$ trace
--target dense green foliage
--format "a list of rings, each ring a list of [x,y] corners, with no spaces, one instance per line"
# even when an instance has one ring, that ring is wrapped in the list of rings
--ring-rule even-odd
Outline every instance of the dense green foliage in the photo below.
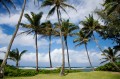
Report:
[[[35,70],[26,70],[18,69],[12,66],[8,66],[8,64],[5,68],[5,76],[15,76],[13,77],[22,76],[35,76],[37,74]]]
[[[110,47],[109,46],[107,50],[106,48],[103,52],[114,62],[119,62],[120,58],[120,55],[117,50],[114,49]],[[109,59],[103,54],[101,55],[105,57],[101,59],[105,60],[100,63],[110,62],[109,61]]]
[[[9,58],[7,58],[16,62],[16,67],[18,68],[19,64],[19,60],[20,62],[22,55],[23,57],[23,54],[27,52],[27,50],[23,50],[22,52],[19,51],[17,47],[16,49],[11,50],[9,53]]]
[[[15,77],[24,76],[34,76],[38,74],[45,74],[58,73],[60,72],[60,68],[53,70],[48,70],[40,69],[38,73],[33,69],[18,69],[13,66],[11,66],[7,65],[5,68],[5,76],[11,76]],[[66,69],[65,72],[66,74],[76,72],[80,72],[80,70],[70,70]]]
[[[59,73],[61,69],[62,68],[57,68],[59,69],[49,70],[42,70],[44,69],[38,71],[40,72],[38,73],[42,74],[46,74],[55,73]],[[82,72],[79,70],[73,70],[65,69],[65,72],[66,74],[76,72]]]
[[[110,63],[108,63],[104,65],[97,68],[96,67],[96,71],[110,71],[119,72],[118,69],[116,69],[114,65]],[[116,66],[117,64],[120,68],[120,63],[116,63]]]

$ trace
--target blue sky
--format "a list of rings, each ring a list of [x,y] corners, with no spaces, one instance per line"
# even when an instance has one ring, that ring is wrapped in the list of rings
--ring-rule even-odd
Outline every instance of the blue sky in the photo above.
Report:
[[[16,25],[20,15],[21,9],[22,0],[18,3],[16,0],[13,0],[14,3],[15,1],[16,9],[15,11],[11,6],[11,14],[9,18],[9,14],[5,11],[4,7],[3,9],[0,9],[0,51],[6,51],[9,41],[15,29],[15,25]],[[77,25],[80,21],[85,19],[85,16],[88,16],[88,14],[93,13],[96,8],[102,8],[100,4],[104,3],[103,2],[103,0],[70,0],[67,2],[77,8],[77,14],[74,10],[68,9],[67,10],[68,14],[70,15],[70,21],[76,24]],[[35,47],[34,42],[33,35],[26,35],[25,34],[17,36],[13,44],[12,49],[17,48],[21,51],[23,50],[27,50],[29,51],[25,54],[23,56],[20,62],[20,66],[34,66],[36,65],[35,60]],[[86,54],[86,52],[84,48],[84,45],[81,46],[76,48],[75,45],[74,43],[73,45],[73,37],[68,37],[68,43],[70,55],[70,58],[71,66],[77,66],[81,67],[85,66],[89,66],[88,60]],[[38,42],[39,52],[39,66],[49,66],[48,53],[48,45],[49,41],[48,38],[39,38]],[[62,57],[61,50],[61,43],[59,38],[57,38],[53,37],[52,42],[52,47],[51,54],[52,58],[53,66],[61,66]],[[92,62],[94,66],[98,66],[100,62],[101,57],[101,53],[93,41],[92,40],[89,44],[88,42],[88,48],[91,59]],[[27,5],[25,11],[25,13],[29,13],[32,11],[36,13],[43,11],[44,13],[43,18],[42,16],[41,22],[44,22],[46,18],[48,12],[51,7],[49,7],[38,9],[38,6],[33,4],[33,0],[27,0]],[[100,38],[99,35],[95,34],[97,38],[99,43],[102,47],[104,49],[108,47],[109,46],[113,46],[112,42],[108,40],[105,41]],[[48,19],[51,20],[52,23],[57,22],[57,18],[56,13],[51,17]],[[64,13],[62,13],[62,17],[65,19],[68,19],[69,17]],[[18,33],[25,31],[27,29],[20,28]],[[28,23],[24,16],[21,22]],[[16,64],[12,61],[8,61],[8,64],[14,65]],[[4,54],[0,53],[0,59],[2,59],[4,58]],[[98,17],[99,16],[95,15],[94,18],[97,19]],[[66,67],[67,65],[67,59],[66,61]],[[83,26],[79,25],[80,28]],[[40,3],[41,5],[41,0]]]

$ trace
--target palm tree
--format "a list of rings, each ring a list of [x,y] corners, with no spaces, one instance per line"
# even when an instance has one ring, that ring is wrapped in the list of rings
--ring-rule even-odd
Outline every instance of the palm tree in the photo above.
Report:
[[[95,37],[94,32],[99,32],[102,28],[98,22],[98,21],[93,18],[93,15],[89,15],[89,17],[86,17],[86,20],[80,22],[80,24],[82,24],[84,26],[81,30],[86,32],[87,35],[85,36],[88,36],[92,38],[96,43],[101,51],[102,53],[102,50],[97,41]]]
[[[97,13],[97,14],[101,19],[104,23],[104,27],[99,34],[100,34],[100,36],[104,39],[110,39],[114,41],[114,43],[115,41],[117,45],[116,44],[115,49],[117,47],[117,50],[119,46],[120,48],[120,37],[119,39],[120,35],[119,32],[120,34],[120,25],[119,14],[114,12],[110,15],[108,16],[103,10],[99,10],[95,12]]]
[[[95,42],[97,46],[104,55],[106,55],[106,56],[113,64],[113,66],[114,64],[116,68],[120,70],[118,66],[104,53],[102,49],[98,43],[98,42],[95,37],[94,32],[98,32],[99,33],[100,32],[102,28],[98,22],[97,20],[94,20],[93,15],[88,15],[90,16],[85,18],[87,19],[85,21],[81,21],[81,23],[84,27],[81,29],[86,32],[87,35],[85,36],[88,36],[92,38]]]
[[[21,51],[23,52],[18,52],[20,51],[16,48],[17,49],[12,49],[14,50],[10,51],[8,60],[9,59],[12,60],[16,62],[16,68],[20,67],[19,66],[19,61],[20,61],[22,56],[24,56],[22,55],[28,51],[26,50]]]
[[[2,7],[6,7],[5,8],[8,12],[10,15],[10,10],[7,5],[7,3],[10,3],[16,10],[16,7],[13,2],[12,0],[0,0],[0,3],[4,6]]]
[[[11,39],[6,52],[4,59],[1,65],[2,68],[6,67],[5,66],[5,64],[7,60],[9,53],[10,50],[14,40],[18,31],[20,23],[21,22],[24,11],[26,4],[26,0],[24,0],[23,7],[22,5],[22,10],[20,16],[20,17],[16,26],[15,32],[14,33]]]
[[[120,54],[118,54],[118,51],[111,48],[111,47],[107,47],[109,48],[104,50],[104,51],[107,56],[114,62],[116,62],[120,60]],[[109,60],[106,56],[105,58],[101,58],[105,60],[101,62],[101,64],[109,61]],[[105,56],[103,53],[102,56]],[[110,60],[110,62],[111,62],[111,61]]]
[[[64,72],[65,61],[64,50],[64,44],[63,39],[62,35],[63,37],[61,30],[61,10],[62,10],[66,13],[67,13],[65,9],[63,8],[68,7],[74,9],[76,9],[74,7],[65,3],[66,0],[44,0],[41,6],[41,7],[52,6],[53,6],[51,10],[49,12],[47,17],[48,17],[54,14],[56,9],[57,12],[58,22],[59,23],[60,35],[62,46],[62,65],[60,74],[61,76],[65,75]]]
[[[105,0],[104,4],[102,5],[106,8],[103,10],[107,11],[107,15],[109,15],[113,12],[115,11],[119,13],[120,15],[120,0]]]
[[[64,38],[65,44],[67,51],[67,55],[68,65],[69,69],[71,69],[70,64],[70,59],[69,61],[70,56],[69,58],[68,44],[67,40],[68,36],[72,36],[73,35],[73,31],[77,30],[79,27],[74,24],[70,22],[69,23],[69,19],[67,20],[63,20],[62,23],[61,30]],[[57,23],[55,28],[58,28],[59,26]],[[56,35],[59,36],[61,35]]]
[[[45,29],[45,32],[43,33],[43,37],[49,37],[49,56],[50,68],[52,68],[52,64],[51,55],[51,38],[53,34],[53,30],[54,32],[53,27],[53,26],[51,22],[49,21],[46,22],[41,24]]]
[[[75,43],[79,43],[75,46],[79,46],[83,44],[85,45],[85,47],[87,55],[90,65],[94,72],[94,67],[92,65],[88,52],[87,46],[87,42],[91,41],[90,40],[89,37],[87,37],[85,33],[81,30],[82,31],[80,31],[74,35],[78,36],[76,37],[78,38],[75,38],[73,42]]]
[[[42,19],[43,12],[41,12],[37,14],[36,14],[32,12],[31,13],[32,17],[31,18],[29,14],[25,14],[25,18],[27,19],[30,24],[27,24],[21,23],[21,26],[28,29],[27,31],[21,33],[21,34],[24,33],[30,34],[34,33],[35,39],[36,53],[36,70],[38,73],[38,50],[37,37],[38,33],[42,32],[42,29],[40,23],[41,17]]]

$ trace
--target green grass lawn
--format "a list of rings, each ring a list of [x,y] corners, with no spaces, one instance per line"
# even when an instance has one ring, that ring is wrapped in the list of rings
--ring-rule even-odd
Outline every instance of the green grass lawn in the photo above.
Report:
[[[8,77],[5,79],[120,79],[120,73],[114,72],[104,72],[97,71],[93,72],[84,72],[70,73],[65,76],[61,76],[63,77],[59,76],[59,74],[39,74],[35,76],[29,77]]]

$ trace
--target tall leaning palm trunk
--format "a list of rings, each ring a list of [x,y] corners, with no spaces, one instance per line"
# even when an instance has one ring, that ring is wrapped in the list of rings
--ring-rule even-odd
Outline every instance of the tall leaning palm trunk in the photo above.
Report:
[[[91,67],[94,72],[94,67],[92,65],[88,52],[87,45],[85,42],[85,45],[84,43],[85,47],[88,59]]]
[[[22,17],[25,9],[26,1],[27,0],[24,0],[24,3],[23,4],[21,13],[18,23],[17,23],[15,31],[11,39],[6,52],[4,59],[1,65],[2,68],[4,68],[6,62],[9,54],[9,52],[12,46],[14,40],[18,31],[20,23],[21,23]]]
[[[35,40],[36,52],[36,70],[38,73],[38,50],[37,37],[37,32],[35,32]]]
[[[112,59],[109,59],[111,58],[107,55],[105,53],[100,46],[97,41],[93,33],[93,39],[101,52],[105,55],[116,68],[117,69],[120,71],[120,69],[115,63]]]
[[[63,37],[61,29],[61,24],[60,19],[59,8],[57,6],[57,14],[58,20],[60,31],[60,35],[62,46],[62,65],[60,74],[61,76],[65,75],[64,72],[65,60],[64,50],[64,46]]]
[[[51,57],[51,52],[50,54],[51,50],[51,34],[49,37],[49,56],[50,68],[52,68],[52,64]]]
[[[67,41],[67,37],[64,37],[66,47],[67,51],[67,54],[68,66],[71,71],[71,69],[69,57],[68,45]]]

